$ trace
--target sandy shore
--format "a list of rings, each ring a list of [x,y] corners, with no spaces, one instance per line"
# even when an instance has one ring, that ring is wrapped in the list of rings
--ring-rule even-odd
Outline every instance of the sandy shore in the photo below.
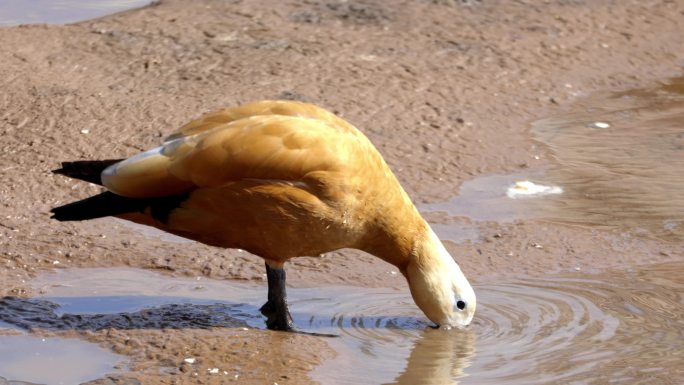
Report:
[[[217,249],[193,243],[178,243],[145,234],[119,220],[105,219],[83,223],[58,223],[49,219],[50,207],[96,193],[98,188],[49,173],[64,160],[125,157],[156,145],[162,137],[190,119],[211,110],[256,99],[279,98],[304,100],[321,105],[351,121],[371,138],[417,204],[444,201],[457,194],[460,184],[479,175],[543,169],[554,161],[553,152],[536,142],[530,133],[531,121],[567,110],[574,101],[598,90],[632,88],[680,74],[684,63],[684,4],[680,1],[520,1],[295,1],[197,1],[163,0],[158,5],[67,26],[30,25],[0,29],[0,83],[0,148],[0,193],[1,295],[31,296],[28,279],[49,268],[123,266],[162,270],[171,274],[247,280],[263,280],[262,261],[245,253]],[[459,221],[478,230],[477,240],[446,245],[468,275],[481,282],[496,276],[537,275],[566,270],[654,263],[682,257],[681,244],[596,229],[529,220],[507,223]],[[131,373],[98,382],[109,383],[219,383],[217,377],[180,370],[172,376],[155,370],[188,354],[207,357],[207,366],[230,359],[244,369],[240,383],[308,383],[307,372],[332,352],[316,337],[292,335],[274,337],[261,331],[229,331],[237,336],[226,339],[214,331],[113,330],[88,333],[85,338],[132,357]],[[387,264],[360,252],[345,250],[317,258],[302,258],[289,265],[289,285],[301,287],[334,284],[404,288],[405,283]],[[261,352],[274,343],[279,342],[276,363]],[[432,222],[449,221],[431,214]],[[241,349],[248,352],[235,357],[231,352]]]

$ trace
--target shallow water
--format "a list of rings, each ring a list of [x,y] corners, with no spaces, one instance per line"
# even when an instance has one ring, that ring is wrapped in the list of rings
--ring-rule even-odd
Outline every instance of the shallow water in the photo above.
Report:
[[[67,385],[76,384],[99,378],[104,374],[115,372],[113,367],[117,362],[124,361],[124,357],[106,351],[93,344],[73,339],[57,338],[45,338],[23,335],[12,335],[8,336],[0,336],[0,384],[3,378],[9,381],[14,380],[13,384],[36,383],[50,385]]]
[[[0,7],[0,26],[5,26],[23,24],[46,23],[60,24],[69,23],[100,17],[109,14],[140,7],[150,4],[151,0],[32,0],[2,0]]]
[[[547,183],[545,174],[539,171],[502,175],[497,174],[481,176],[464,182],[460,187],[458,196],[448,201],[421,205],[420,209],[424,212],[445,212],[454,217],[467,217],[476,221],[495,221],[504,223],[527,218],[539,218],[553,206],[562,204],[564,198],[562,194],[558,195],[512,199],[507,196],[507,189],[519,181],[529,180],[538,183]]]
[[[682,383],[684,377],[684,262],[621,271],[611,271],[596,275],[577,273],[538,279],[533,278],[475,285],[479,300],[477,313],[473,325],[464,330],[433,330],[411,299],[407,290],[336,287],[288,290],[296,326],[306,331],[340,335],[325,341],[339,354],[312,372],[312,379],[327,384],[386,383],[413,384],[489,384],[616,383],[621,384]],[[264,328],[264,322],[257,309],[265,299],[265,285],[205,279],[173,278],[146,271],[130,269],[74,269],[41,276],[32,284],[44,294],[34,299],[4,298],[0,304],[0,321],[26,329],[41,328],[52,330],[98,330],[104,328],[166,328],[245,327]]]
[[[554,158],[547,169],[529,171],[511,175],[489,175],[476,178],[463,184],[458,196],[451,201],[422,207],[426,211],[445,211],[454,216],[466,216],[476,220],[505,221],[532,217],[567,223],[618,230],[670,240],[684,240],[684,78],[677,78],[652,87],[617,93],[598,93],[578,103],[570,112],[540,120],[533,124],[532,135],[551,150]],[[511,199],[506,196],[506,189],[515,182],[528,179],[534,182],[560,186],[564,190],[563,194],[535,198]]]

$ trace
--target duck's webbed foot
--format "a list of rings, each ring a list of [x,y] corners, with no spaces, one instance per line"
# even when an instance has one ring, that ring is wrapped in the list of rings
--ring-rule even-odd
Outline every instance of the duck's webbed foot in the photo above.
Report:
[[[266,268],[268,283],[268,300],[260,309],[261,313],[267,317],[266,324],[268,329],[286,331],[293,331],[293,323],[287,303],[285,283],[286,279],[285,270],[282,268],[276,268],[270,267],[266,262]]]

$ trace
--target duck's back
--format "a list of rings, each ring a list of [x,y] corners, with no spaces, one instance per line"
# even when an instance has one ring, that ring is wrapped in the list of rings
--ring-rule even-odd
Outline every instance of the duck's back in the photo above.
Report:
[[[279,101],[261,101],[208,114],[199,119],[189,123],[173,134],[159,147],[134,156],[103,171],[103,184],[117,194],[130,197],[153,197],[174,195],[200,188],[220,186],[225,183],[248,179],[278,180],[295,182],[303,180],[318,172],[340,172],[366,162],[365,157],[376,155],[370,142],[353,126],[324,109],[306,103]]]

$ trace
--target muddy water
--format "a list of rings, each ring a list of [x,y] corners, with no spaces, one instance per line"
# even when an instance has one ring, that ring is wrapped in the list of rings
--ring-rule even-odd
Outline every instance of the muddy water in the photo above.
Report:
[[[552,149],[559,165],[548,171],[548,177],[567,188],[563,207],[556,206],[549,215],[554,219],[572,223],[589,224],[595,226],[622,227],[670,239],[684,240],[684,78],[678,78],[656,87],[617,93],[599,94],[583,101],[576,111],[539,121],[534,124],[534,134]]]
[[[653,87],[617,93],[598,93],[580,102],[570,112],[534,122],[532,132],[536,139],[548,146],[553,156],[551,164],[545,170],[534,170],[512,175],[490,175],[477,178],[463,184],[458,196],[451,201],[422,207],[426,211],[445,211],[455,216],[467,216],[476,220],[506,221],[533,217],[574,224],[611,229],[670,240],[684,240],[684,78],[677,78]],[[563,194],[534,198],[509,199],[505,192],[513,183],[523,180],[559,186],[563,189]]]
[[[152,0],[90,0],[86,1],[80,0],[2,0],[0,7],[0,26],[5,26],[21,24],[40,23],[69,23],[98,17],[130,9],[141,7],[149,4]]]
[[[23,335],[0,336],[0,384],[4,384],[3,378],[9,381],[13,380],[12,384],[21,385],[25,383],[54,384],[76,384],[99,378],[105,373],[114,373],[114,365],[126,358],[106,351],[93,344],[72,339],[56,338],[45,338]]]
[[[684,270],[684,262],[623,271],[612,271],[597,275],[575,274],[491,283],[475,286],[479,296],[478,312],[472,326],[464,330],[434,330],[415,306],[406,290],[374,289],[347,287],[290,289],[289,294],[295,322],[302,330],[340,335],[325,340],[338,354],[311,373],[312,379],[325,384],[387,383],[412,384],[488,384],[617,383],[622,384],[681,383],[684,379]],[[39,277],[33,284],[42,293],[40,297],[26,300],[5,298],[0,306],[0,322],[24,328],[98,330],[102,328],[128,328],[265,327],[257,308],[265,299],[265,285],[204,279],[172,278],[145,271],[130,269],[73,269]],[[22,358],[30,362],[31,355]]]

